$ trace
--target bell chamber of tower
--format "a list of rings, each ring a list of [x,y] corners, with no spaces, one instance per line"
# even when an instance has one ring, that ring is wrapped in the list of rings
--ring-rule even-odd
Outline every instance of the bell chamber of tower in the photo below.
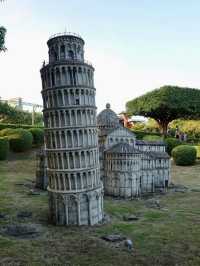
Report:
[[[84,60],[84,41],[79,35],[68,33],[54,35],[50,38],[47,43],[49,50],[49,63],[44,63],[41,70],[42,88],[42,93],[44,108],[43,112],[44,116],[45,134],[45,148],[47,156],[47,169],[49,181],[48,191],[49,197],[49,201],[50,217],[53,223],[61,225],[94,225],[102,220],[103,212],[103,192],[99,168],[99,157],[96,114],[95,97],[95,91],[93,77],[94,69],[92,65]]]

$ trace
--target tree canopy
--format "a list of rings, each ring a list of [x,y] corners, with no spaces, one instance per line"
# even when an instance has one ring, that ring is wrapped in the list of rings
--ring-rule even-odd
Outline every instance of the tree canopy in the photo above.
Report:
[[[0,52],[3,51],[7,50],[6,49],[4,45],[5,43],[5,39],[6,29],[4,27],[0,26]],[[3,0],[0,0],[0,2],[3,2]]]
[[[158,123],[161,130],[163,134],[166,134],[168,125],[172,120],[180,118],[193,119],[200,119],[200,90],[190,88],[174,86],[164,86],[154,90],[145,94],[126,103],[126,108],[129,113],[136,115],[142,115],[146,117],[154,118]]]

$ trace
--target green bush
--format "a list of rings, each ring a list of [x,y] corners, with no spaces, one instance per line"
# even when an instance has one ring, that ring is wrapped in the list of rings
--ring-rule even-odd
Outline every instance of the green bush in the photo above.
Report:
[[[156,135],[147,135],[143,137],[143,140],[148,141],[161,141],[164,139],[160,136]]]
[[[188,145],[180,145],[176,147],[172,150],[172,156],[174,160],[176,165],[181,165],[183,166],[192,165],[194,164],[196,160],[197,152],[195,148],[195,147]]]
[[[43,145],[44,141],[44,130],[37,128],[31,128],[30,130],[29,128],[29,133],[30,131],[33,137],[33,144],[37,146],[42,145]]]
[[[15,133],[15,129],[7,128],[4,129],[0,131],[0,136],[3,137],[11,135]]]
[[[179,139],[173,138],[165,138],[165,140],[164,140],[166,144],[167,148],[166,150],[169,155],[171,155],[172,150],[177,146],[181,144],[181,141]]]
[[[24,129],[28,129],[33,128],[33,125],[29,125],[17,124],[1,123],[0,124],[0,130],[9,128],[14,129],[22,128]],[[35,126],[35,127],[43,129],[45,127],[39,126]]]
[[[5,137],[1,137],[0,140],[0,160],[5,160],[7,157],[9,150],[9,142],[7,138]]]
[[[194,146],[197,152],[197,158],[199,158],[200,160],[200,146]]]
[[[22,152],[31,149],[33,140],[32,134],[27,130],[23,129],[16,129],[13,134],[9,135],[8,138],[10,143],[10,147],[12,151],[17,152]]]
[[[152,132],[144,131],[134,130],[133,128],[132,132],[135,134],[136,138],[140,140],[144,138],[145,136],[152,135]],[[159,133],[153,133],[153,135],[160,136],[162,135]]]

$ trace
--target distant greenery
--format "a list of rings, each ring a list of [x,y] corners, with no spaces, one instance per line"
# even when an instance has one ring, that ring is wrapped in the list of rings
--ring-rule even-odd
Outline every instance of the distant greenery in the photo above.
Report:
[[[19,124],[24,124],[31,125],[32,123],[32,113],[25,111],[18,110],[18,109],[11,106],[6,103],[4,103],[0,102],[0,123],[4,123]],[[35,113],[34,116],[35,125],[42,126],[43,122],[43,118],[42,113]]]
[[[156,120],[159,126],[161,133],[165,135],[167,134],[167,130],[169,123],[175,119],[181,118],[188,119],[196,119],[200,118],[200,90],[197,89],[185,88],[174,86],[163,86],[162,88],[156,89],[126,103],[127,112],[134,115],[141,115],[152,118]]]
[[[163,137],[155,135],[147,135],[143,137],[143,140],[148,141],[162,141],[163,139]]]

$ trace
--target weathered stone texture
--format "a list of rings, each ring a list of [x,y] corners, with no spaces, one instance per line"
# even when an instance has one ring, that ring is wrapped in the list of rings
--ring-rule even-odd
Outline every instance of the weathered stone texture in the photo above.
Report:
[[[102,183],[100,179],[99,158],[98,142],[96,118],[95,92],[93,77],[94,67],[89,63],[84,61],[84,42],[82,38],[74,34],[55,35],[47,42],[49,49],[49,63],[43,65],[41,72],[42,84],[43,88],[42,93],[44,105],[45,140],[47,159],[49,184],[48,188],[49,194],[50,218],[55,224],[72,225],[92,225],[101,221],[103,213],[103,196]]]

